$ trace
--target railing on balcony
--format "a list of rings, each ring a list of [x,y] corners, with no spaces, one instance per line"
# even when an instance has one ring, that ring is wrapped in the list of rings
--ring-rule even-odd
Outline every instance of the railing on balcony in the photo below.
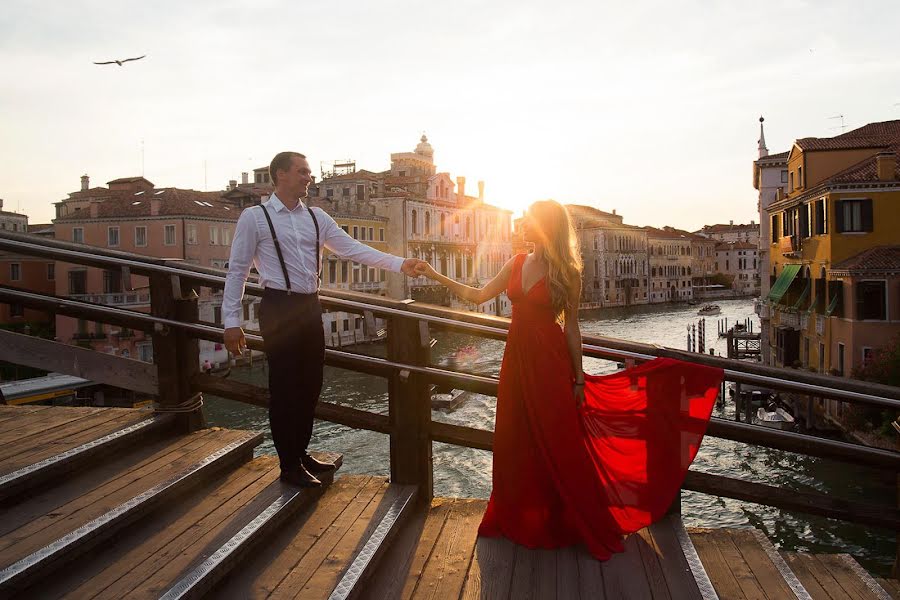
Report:
[[[78,294],[70,295],[69,298],[76,300],[109,306],[130,306],[149,305],[151,301],[149,291],[145,292],[131,292],[115,293],[93,294]]]
[[[150,333],[155,365],[0,330],[0,359],[76,375],[116,387],[158,394],[160,406],[171,409],[200,391],[259,406],[268,405],[267,389],[198,372],[198,339],[223,342],[222,328],[199,321],[197,295],[190,292],[202,287],[223,288],[224,276],[210,269],[26,236],[0,232],[0,250],[135,274],[150,278],[151,314],[115,306],[99,306],[77,300],[0,286],[0,301]],[[388,434],[391,481],[416,485],[425,501],[433,494],[432,442],[439,442],[491,451],[493,431],[432,420],[429,388],[435,383],[496,397],[497,378],[431,366],[431,328],[505,341],[510,323],[508,319],[375,296],[328,290],[320,294],[325,309],[361,314],[368,312],[387,321],[387,350],[385,358],[330,348],[326,350],[326,364],[388,379],[389,412],[381,414],[322,401],[316,407],[316,417],[346,426]],[[663,356],[723,369],[728,381],[896,411],[900,409],[900,388],[796,370],[778,368],[612,338],[584,336],[584,355],[629,364]],[[834,498],[814,490],[798,491],[717,474],[689,471],[681,489],[900,531],[900,510],[867,499]],[[900,470],[900,453],[771,428],[713,417],[706,430],[708,436],[885,470],[893,478]],[[198,412],[181,415],[185,428],[198,428],[203,421]],[[251,349],[262,350],[262,337],[248,332],[247,341]],[[263,293],[259,285],[250,281],[245,292],[255,297]]]
[[[801,245],[799,236],[795,234],[781,237],[780,240],[780,249],[783,256],[793,256],[801,250]]]
[[[382,282],[374,281],[376,282],[355,282],[350,284],[350,289],[357,291],[376,291],[382,288],[385,284]]]

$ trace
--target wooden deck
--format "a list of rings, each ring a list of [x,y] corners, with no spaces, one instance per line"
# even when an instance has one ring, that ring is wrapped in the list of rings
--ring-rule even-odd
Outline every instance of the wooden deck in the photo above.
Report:
[[[339,475],[318,490],[300,490],[279,482],[277,461],[271,456],[252,457],[252,449],[262,439],[258,433],[211,428],[184,435],[174,430],[172,420],[135,409],[0,407],[0,597],[67,598],[292,598],[341,600],[347,598],[521,599],[718,598],[864,599],[900,597],[897,581],[872,579],[850,556],[780,553],[754,529],[684,529],[678,516],[670,516],[626,539],[626,551],[601,564],[580,548],[529,550],[502,539],[477,538],[477,528],[486,506],[483,500],[438,498],[424,505],[416,502],[415,488],[364,475]],[[319,457],[341,464],[338,454]]]

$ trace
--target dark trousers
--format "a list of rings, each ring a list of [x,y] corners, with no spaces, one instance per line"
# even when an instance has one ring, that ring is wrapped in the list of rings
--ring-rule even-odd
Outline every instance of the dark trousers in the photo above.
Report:
[[[307,449],[312,433],[314,410],[322,388],[325,348],[321,317],[322,311],[317,294],[287,294],[281,291],[265,289],[259,311],[259,321],[268,363],[270,400],[269,415],[272,436],[282,469],[290,469],[298,466]]]

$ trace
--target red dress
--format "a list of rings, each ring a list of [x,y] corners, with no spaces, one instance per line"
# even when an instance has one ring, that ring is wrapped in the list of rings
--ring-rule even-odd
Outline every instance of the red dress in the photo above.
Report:
[[[623,551],[623,537],[648,525],[663,516],[676,495],[702,440],[723,376],[722,370],[661,357],[615,374],[600,376],[585,375],[585,404],[576,408],[572,387],[575,378],[563,329],[555,322],[546,278],[539,281],[526,293],[522,289],[521,270],[526,254],[517,255],[507,289],[514,308],[500,373],[493,452],[493,489],[478,535],[502,536],[527,547],[553,548],[583,543],[597,559],[606,560],[615,552]]]

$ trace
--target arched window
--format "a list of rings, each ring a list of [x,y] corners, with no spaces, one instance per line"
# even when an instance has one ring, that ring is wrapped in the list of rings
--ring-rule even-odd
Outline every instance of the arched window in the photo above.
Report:
[[[411,215],[411,219],[412,233],[415,234],[417,233],[417,211],[413,208]]]
[[[471,238],[472,235],[471,230],[471,218],[467,216],[465,222],[465,234],[467,238]]]
[[[426,211],[424,219],[425,234],[429,236],[431,232],[430,229],[430,213]]]
[[[443,236],[445,235],[445,214],[441,212],[440,217],[440,235]]]

